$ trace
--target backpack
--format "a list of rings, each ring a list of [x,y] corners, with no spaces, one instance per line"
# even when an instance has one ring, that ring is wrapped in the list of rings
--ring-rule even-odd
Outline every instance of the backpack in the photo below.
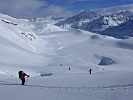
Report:
[[[19,71],[18,74],[19,74],[19,78],[21,78],[22,74],[23,71]]]

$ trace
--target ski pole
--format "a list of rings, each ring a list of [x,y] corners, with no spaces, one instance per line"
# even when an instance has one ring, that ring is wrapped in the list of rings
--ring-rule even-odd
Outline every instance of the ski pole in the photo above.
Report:
[[[28,76],[27,78],[25,83],[27,83],[28,79]]]

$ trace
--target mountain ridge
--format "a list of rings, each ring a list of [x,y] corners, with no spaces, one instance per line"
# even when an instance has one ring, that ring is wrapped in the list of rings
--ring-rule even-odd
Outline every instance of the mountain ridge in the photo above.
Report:
[[[99,34],[103,33],[101,32],[107,29],[115,26],[119,26],[124,23],[126,24],[126,22],[131,21],[129,20],[133,19],[133,4],[129,4],[131,5],[114,6],[116,7],[102,8],[98,9],[86,10],[78,14],[68,18],[63,21],[60,22],[55,25],[57,25],[63,28],[68,29],[72,28],[81,29],[87,31],[94,32]],[[102,14],[102,12],[103,12],[107,14]],[[109,13],[110,11],[112,13]],[[108,13],[106,13],[107,11]],[[107,33],[106,35],[108,35]],[[112,36],[114,36],[113,34]]]

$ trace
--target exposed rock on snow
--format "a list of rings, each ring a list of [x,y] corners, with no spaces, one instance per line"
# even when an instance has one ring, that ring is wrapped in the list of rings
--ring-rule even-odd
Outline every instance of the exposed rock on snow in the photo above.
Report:
[[[102,57],[102,58],[99,64],[100,65],[104,66],[105,65],[110,65],[115,63],[116,62],[112,59],[107,57]]]

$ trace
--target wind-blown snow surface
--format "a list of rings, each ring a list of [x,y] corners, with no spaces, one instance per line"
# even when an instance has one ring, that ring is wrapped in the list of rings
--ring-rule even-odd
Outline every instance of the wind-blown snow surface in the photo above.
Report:
[[[133,97],[133,81],[132,77],[133,73],[133,63],[132,59],[133,55],[133,38],[125,39],[126,40],[112,38],[112,37],[103,36],[89,32],[73,29],[66,31],[61,30],[55,32],[43,33],[39,34],[36,28],[37,27],[27,20],[17,19],[12,18],[6,15],[0,14],[0,76],[0,98],[3,100],[58,100],[113,100],[131,100]],[[19,85],[20,81],[17,77],[17,73],[19,70],[23,70],[32,76],[26,81],[27,85],[23,86]],[[91,76],[88,71],[91,67],[92,71]]]

